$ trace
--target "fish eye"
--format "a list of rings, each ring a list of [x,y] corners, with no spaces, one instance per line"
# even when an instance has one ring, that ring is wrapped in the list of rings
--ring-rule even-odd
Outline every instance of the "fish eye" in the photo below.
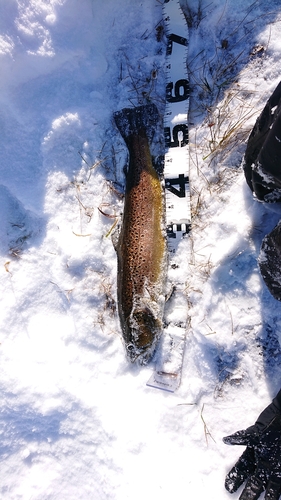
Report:
[[[131,353],[133,353],[135,350],[135,348],[133,344],[129,344],[126,346],[128,351]]]

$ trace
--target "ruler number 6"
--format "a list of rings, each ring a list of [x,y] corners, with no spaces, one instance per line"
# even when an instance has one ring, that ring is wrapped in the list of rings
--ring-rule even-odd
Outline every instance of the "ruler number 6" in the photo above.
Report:
[[[189,83],[187,79],[180,79],[175,83],[175,87],[172,82],[170,82],[166,85],[166,100],[171,103],[184,101],[184,100],[188,99],[189,95]],[[172,96],[173,85],[174,87],[174,92],[174,96]]]

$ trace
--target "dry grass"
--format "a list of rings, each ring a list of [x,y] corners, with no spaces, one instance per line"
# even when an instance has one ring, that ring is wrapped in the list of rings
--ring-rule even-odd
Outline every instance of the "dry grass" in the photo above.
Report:
[[[208,428],[205,420],[203,416],[204,407],[204,403],[201,408],[200,417],[203,423],[204,431],[205,438],[207,446],[208,446],[208,437],[212,439],[212,440],[215,444],[216,442],[210,432]]]

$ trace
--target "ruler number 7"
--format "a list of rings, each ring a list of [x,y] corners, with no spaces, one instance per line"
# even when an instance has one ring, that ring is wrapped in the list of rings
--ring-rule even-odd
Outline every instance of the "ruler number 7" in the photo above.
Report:
[[[168,35],[168,42],[166,51],[166,55],[168,56],[172,54],[173,44],[173,42],[184,46],[187,46],[187,39],[178,35],[172,33]]]

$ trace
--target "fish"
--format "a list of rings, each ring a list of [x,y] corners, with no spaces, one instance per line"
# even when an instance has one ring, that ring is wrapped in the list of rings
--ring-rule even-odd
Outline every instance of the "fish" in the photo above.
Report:
[[[126,175],[125,195],[122,222],[118,230],[114,234],[112,239],[117,255],[117,297],[119,317],[127,356],[131,362],[137,361],[141,364],[146,364],[153,356],[162,333],[165,298],[165,290],[167,270],[167,244],[165,228],[165,203],[163,183],[153,165],[150,149],[156,127],[159,120],[159,112],[153,103],[133,108],[126,108],[113,114],[116,125],[126,144],[129,152],[129,163]]]

